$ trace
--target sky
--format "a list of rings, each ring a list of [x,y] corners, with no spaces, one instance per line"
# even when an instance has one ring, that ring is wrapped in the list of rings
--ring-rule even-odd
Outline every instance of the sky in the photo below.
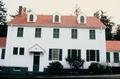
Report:
[[[94,12],[95,12],[99,10],[103,10],[103,11],[107,12],[107,15],[112,17],[112,22],[113,20],[116,24],[120,24],[120,0],[2,0],[5,2],[7,10],[8,10],[8,14],[15,14],[17,11],[19,6],[21,5],[27,8],[28,9],[30,9],[37,14],[50,14],[50,15],[56,12],[58,12],[62,15],[72,15],[74,14],[74,10],[77,4],[78,7],[80,7],[81,11],[88,16],[93,16]]]

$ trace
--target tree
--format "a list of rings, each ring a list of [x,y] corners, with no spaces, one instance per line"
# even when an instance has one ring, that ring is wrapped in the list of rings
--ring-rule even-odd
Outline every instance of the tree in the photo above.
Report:
[[[112,32],[111,34],[112,28],[113,27],[115,23],[113,22],[111,22],[111,17],[110,17],[106,15],[105,14],[107,13],[101,10],[98,11],[97,10],[94,14],[94,16],[98,18],[99,20],[100,18],[100,20],[106,27],[105,31],[106,39],[107,40],[112,40],[113,39],[112,36]]]
[[[120,40],[120,25],[118,25],[118,27],[116,31],[116,34],[114,36],[114,40]]]
[[[74,12],[74,13],[76,16],[80,15],[80,11],[81,12],[80,8],[76,5]]]
[[[0,37],[6,37],[7,33],[7,26],[6,17],[7,13],[6,15],[7,11],[5,7],[5,5],[2,0],[0,2]]]

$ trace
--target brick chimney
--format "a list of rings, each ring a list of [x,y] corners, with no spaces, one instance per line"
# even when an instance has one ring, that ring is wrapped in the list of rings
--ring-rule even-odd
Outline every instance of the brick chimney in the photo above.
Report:
[[[23,9],[23,6],[19,6],[19,15],[21,16],[26,14],[26,8],[24,7]]]

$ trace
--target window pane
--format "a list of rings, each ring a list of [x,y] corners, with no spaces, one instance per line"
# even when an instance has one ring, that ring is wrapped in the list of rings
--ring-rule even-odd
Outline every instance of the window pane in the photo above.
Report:
[[[59,29],[53,29],[53,38],[59,38]]]
[[[90,50],[90,61],[95,61],[95,50]]]
[[[73,49],[72,50],[72,58],[75,59],[77,58],[77,50]]]
[[[23,37],[23,28],[18,28],[17,35],[17,37]]]
[[[110,52],[107,52],[106,55],[106,62],[110,62]]]
[[[55,17],[55,22],[59,22],[59,16],[57,14]]]
[[[5,49],[2,49],[1,59],[5,59]]]
[[[35,31],[35,37],[41,37],[41,28],[36,28]]]
[[[53,49],[52,52],[52,60],[59,60],[59,50],[57,49]]]
[[[116,52],[114,54],[114,61],[115,63],[119,63],[119,54],[120,53]]]
[[[15,47],[13,49],[13,55],[17,55],[18,53],[18,49],[19,48]]]
[[[80,18],[80,22],[83,23],[84,23],[84,16],[81,16]]]
[[[90,30],[89,33],[90,35],[90,39],[95,39],[95,30]]]
[[[24,55],[24,48],[20,48],[20,55]]]
[[[77,29],[73,29],[72,28],[71,33],[72,31],[71,38],[76,39],[77,39]]]
[[[30,17],[30,21],[33,21],[33,17],[34,17],[31,13]]]

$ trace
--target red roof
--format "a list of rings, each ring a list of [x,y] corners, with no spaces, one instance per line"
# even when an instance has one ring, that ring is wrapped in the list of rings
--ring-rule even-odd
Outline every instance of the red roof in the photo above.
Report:
[[[95,17],[91,16],[89,16],[85,19],[88,20],[86,22],[88,23],[82,24],[78,24],[77,21],[77,16],[61,16],[61,23],[53,23],[52,20],[52,15],[37,15],[37,21],[35,22],[27,22],[27,18],[25,14],[24,16],[19,16],[15,17],[12,21],[11,19],[11,23],[10,21],[9,24],[16,25],[24,24],[22,25],[26,24],[30,24],[28,25],[32,24],[38,26],[52,26],[67,27],[80,27],[93,28],[97,28],[104,27],[105,29],[105,25],[101,22],[100,21],[100,20]]]
[[[120,41],[106,41],[106,49],[108,52],[111,51],[120,51]]]
[[[0,47],[5,47],[6,45],[6,37],[0,37]]]

